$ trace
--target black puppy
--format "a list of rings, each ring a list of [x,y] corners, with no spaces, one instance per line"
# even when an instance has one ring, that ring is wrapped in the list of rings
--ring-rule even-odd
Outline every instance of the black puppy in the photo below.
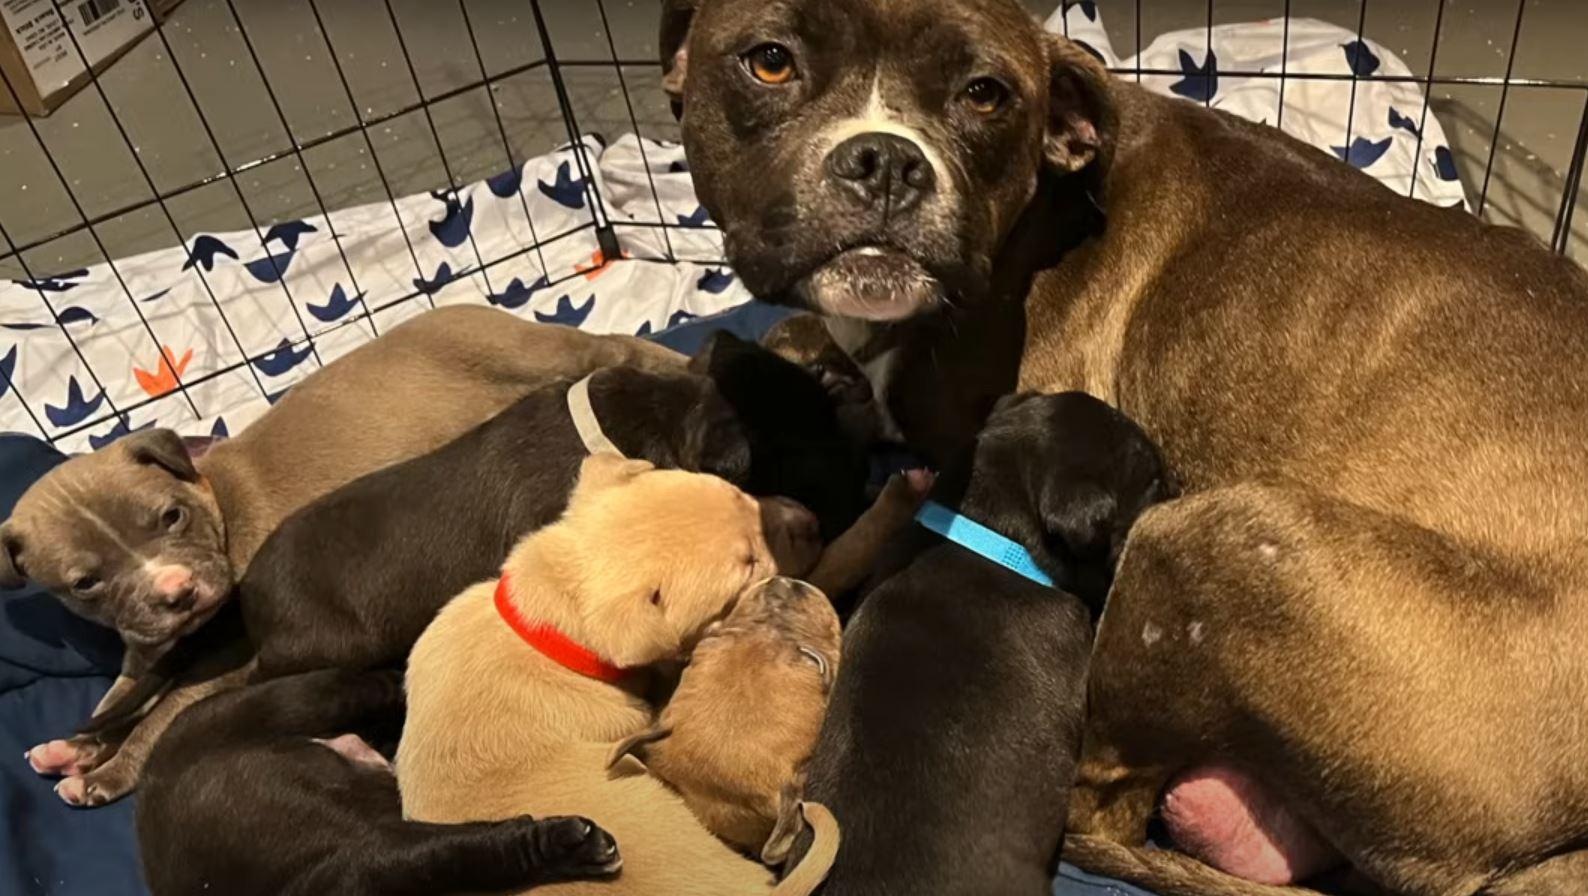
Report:
[[[918,527],[903,538],[901,568],[864,597],[845,634],[840,672],[808,774],[806,798],[830,807],[843,829],[844,844],[824,890],[825,894],[1047,894],[1056,865],[1080,730],[1093,618],[1106,595],[1114,563],[1131,524],[1145,508],[1168,495],[1158,450],[1132,421],[1087,394],[1068,393],[1050,396],[1012,396],[1000,401],[965,460],[948,468],[935,486],[932,499],[1021,545],[1056,585],[1050,587]]]
[[[768,349],[720,330],[690,363],[690,369],[710,377],[745,427],[751,450],[750,468],[743,488],[754,495],[781,495],[795,498],[818,517],[823,540],[831,541],[848,528],[865,508],[864,488],[870,469],[865,445],[840,418],[839,410],[826,387],[810,370]]]
[[[610,874],[621,864],[614,842],[603,830],[581,818],[513,819],[499,822],[440,825],[404,821],[394,776],[382,757],[345,733],[354,732],[372,740],[396,739],[404,719],[401,673],[328,670],[283,678],[209,697],[182,713],[162,737],[145,770],[137,810],[144,874],[153,893],[240,896],[413,896],[526,887],[557,880]]]
[[[250,637],[259,652],[256,680],[320,668],[397,667],[442,605],[470,585],[495,576],[513,543],[561,516],[587,450],[568,410],[570,382],[539,389],[491,420],[431,454],[370,474],[328,495],[288,518],[261,547],[239,584],[238,595]],[[593,374],[588,385],[589,406],[604,435],[625,455],[664,467],[713,473],[738,483],[746,480],[752,459],[744,429],[709,378],[683,373],[671,375],[611,367]]]

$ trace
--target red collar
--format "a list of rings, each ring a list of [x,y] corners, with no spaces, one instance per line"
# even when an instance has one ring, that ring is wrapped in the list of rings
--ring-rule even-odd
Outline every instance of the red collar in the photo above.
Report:
[[[526,619],[511,599],[508,575],[504,573],[498,583],[495,593],[495,605],[500,615],[512,630],[531,646],[558,664],[581,675],[608,683],[616,683],[625,678],[630,670],[607,662],[592,651],[574,641],[550,625],[533,623]]]

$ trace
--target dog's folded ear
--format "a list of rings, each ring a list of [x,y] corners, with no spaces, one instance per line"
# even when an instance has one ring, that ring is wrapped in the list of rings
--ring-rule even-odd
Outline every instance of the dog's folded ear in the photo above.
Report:
[[[200,477],[183,440],[174,431],[167,429],[152,429],[124,436],[117,444],[136,463],[157,466],[184,482],[196,482]]]
[[[647,746],[667,737],[672,733],[670,728],[656,727],[630,736],[616,743],[608,757],[607,768],[611,769],[626,757],[631,756],[643,764],[647,763]]]
[[[1049,60],[1049,109],[1044,154],[1049,165],[1060,173],[1075,173],[1092,166],[1099,172],[1106,171],[1112,160],[1118,124],[1109,89],[1110,75],[1096,57],[1078,44],[1058,35],[1049,35],[1046,40]]]
[[[0,524],[0,589],[11,590],[21,588],[27,581],[20,564],[20,543],[11,528],[10,522]]]
[[[674,118],[682,118],[684,86],[687,73],[688,49],[688,37],[693,18],[702,0],[662,0],[662,15],[659,40],[663,76],[662,85],[669,98]]]

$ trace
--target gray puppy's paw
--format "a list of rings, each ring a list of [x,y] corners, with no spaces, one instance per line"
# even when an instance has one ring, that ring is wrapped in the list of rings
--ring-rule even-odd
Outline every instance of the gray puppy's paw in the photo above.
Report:
[[[110,758],[111,752],[103,741],[92,735],[78,735],[68,739],[55,740],[33,747],[24,756],[33,770],[40,775],[81,776],[93,770]]]
[[[136,784],[136,775],[114,765],[108,765],[103,768],[83,775],[74,775],[63,779],[55,785],[54,791],[61,800],[71,806],[83,808],[95,808],[115,801],[132,792]]]

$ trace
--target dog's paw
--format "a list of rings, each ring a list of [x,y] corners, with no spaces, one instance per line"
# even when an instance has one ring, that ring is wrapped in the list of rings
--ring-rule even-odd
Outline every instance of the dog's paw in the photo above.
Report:
[[[56,784],[54,790],[57,796],[68,805],[81,808],[95,808],[118,800],[133,790],[134,782],[125,776],[108,767],[106,769],[82,775],[74,775],[64,778]]]
[[[51,741],[34,747],[25,753],[25,759],[33,770],[40,775],[69,777],[83,775],[100,766],[106,746],[96,738],[81,735],[68,739]]]
[[[534,822],[532,834],[533,847],[541,872],[552,878],[582,878],[608,875],[618,872],[622,863],[615,840],[606,832],[589,820],[578,817],[551,817]]]

